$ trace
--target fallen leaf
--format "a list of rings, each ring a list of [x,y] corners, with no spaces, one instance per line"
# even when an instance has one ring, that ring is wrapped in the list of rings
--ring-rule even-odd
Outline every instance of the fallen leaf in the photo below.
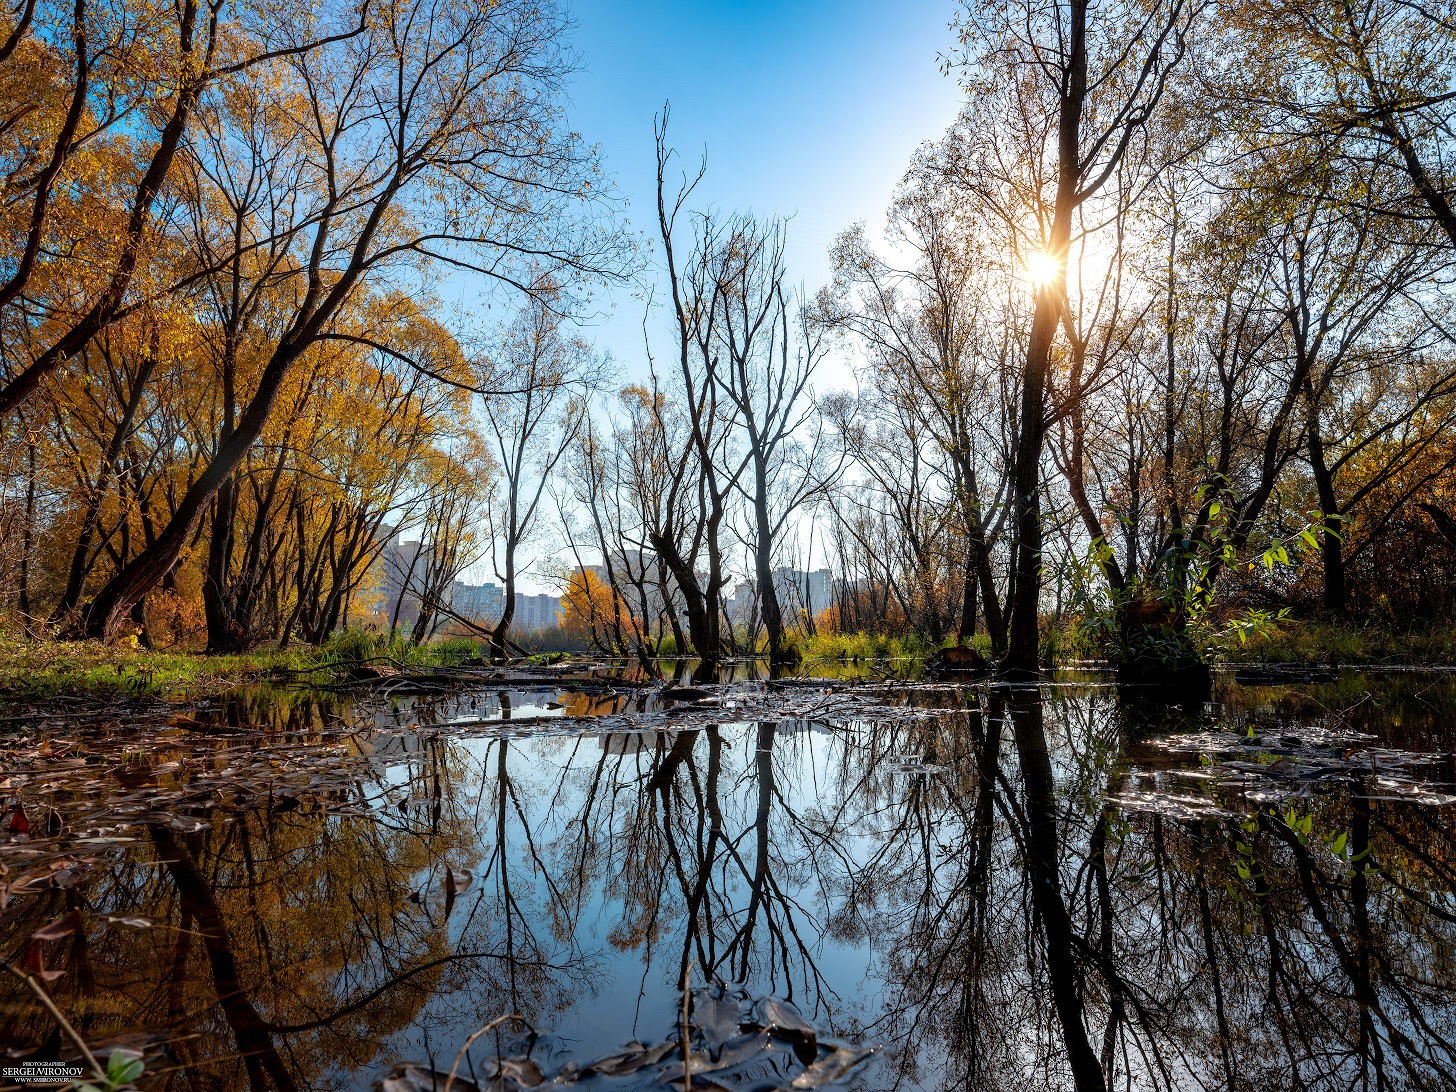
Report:
[[[438,1092],[444,1087],[449,1073],[436,1071],[427,1067],[415,1064],[398,1065],[380,1084],[381,1092]],[[479,1086],[473,1081],[457,1075],[451,1086],[451,1092],[479,1092]]]
[[[497,1071],[490,1083],[491,1087],[495,1088],[508,1082],[518,1087],[534,1087],[542,1083],[543,1075],[538,1065],[529,1058],[499,1058]]]
[[[676,1048],[678,1044],[670,1041],[649,1048],[640,1043],[634,1042],[628,1044],[625,1050],[598,1060],[583,1067],[582,1074],[595,1072],[610,1076],[621,1076],[631,1074],[646,1066],[655,1064]]]
[[[740,1004],[737,999],[720,996],[716,990],[706,988],[693,991],[691,1009],[692,1021],[701,1031],[710,1052],[716,1054],[725,1042],[740,1033]]]
[[[73,910],[31,934],[31,941],[44,941],[59,940],[76,932],[81,927],[81,915],[79,910]]]
[[[804,1020],[790,1003],[770,996],[760,1000],[755,1008],[756,1021],[776,1037],[787,1040],[793,1044],[795,1053],[807,1065],[817,1054],[817,1031]]]
[[[108,915],[103,918],[110,924],[122,925],[134,928],[150,928],[155,924],[153,920],[145,917]]]
[[[789,1083],[793,1089],[816,1089],[828,1085],[841,1083],[852,1069],[877,1051],[875,1047],[865,1048],[843,1047],[816,1061]]]

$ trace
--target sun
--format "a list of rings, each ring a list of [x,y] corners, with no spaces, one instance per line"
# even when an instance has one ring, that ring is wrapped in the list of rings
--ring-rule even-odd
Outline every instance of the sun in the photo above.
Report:
[[[1024,277],[1034,288],[1039,289],[1053,282],[1061,271],[1061,264],[1055,257],[1043,251],[1035,251],[1028,255],[1024,264]]]

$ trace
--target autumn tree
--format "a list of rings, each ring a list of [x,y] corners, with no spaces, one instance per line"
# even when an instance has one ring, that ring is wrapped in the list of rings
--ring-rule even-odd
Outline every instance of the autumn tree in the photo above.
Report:
[[[285,45],[269,71],[306,109],[296,140],[307,149],[294,190],[306,204],[288,275],[289,303],[261,349],[261,366],[227,438],[218,445],[152,543],[119,570],[91,602],[84,629],[93,636],[110,635],[121,617],[174,567],[198,520],[261,434],[290,372],[311,347],[328,340],[372,344],[368,335],[349,330],[338,320],[368,280],[441,264],[475,271],[498,283],[539,292],[547,275],[612,272],[619,257],[618,241],[577,216],[590,186],[595,163],[573,134],[562,131],[559,85],[567,66],[561,43],[565,17],[548,6],[507,3],[469,12],[421,0],[372,11],[361,34],[345,33],[323,48],[297,27],[280,26]]]

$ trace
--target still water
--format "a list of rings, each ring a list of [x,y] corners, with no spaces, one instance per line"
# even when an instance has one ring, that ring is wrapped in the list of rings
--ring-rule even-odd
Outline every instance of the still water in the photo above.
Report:
[[[747,680],[669,696],[628,679],[515,685],[446,696],[354,696],[257,689],[193,708],[73,706],[6,710],[0,755],[8,834],[0,829],[0,955],[51,973],[54,1002],[101,1056],[119,1044],[145,1056],[144,1089],[426,1089],[459,1062],[457,1087],[682,1088],[685,1035],[690,1086],[702,1089],[1451,1088],[1456,1059],[1456,684],[1448,675],[1345,675],[1330,682],[1220,678],[1210,704],[1168,706],[1090,673],[1031,689],[803,680],[774,690]],[[53,1019],[15,976],[0,977],[0,1041],[13,1059],[75,1056]]]

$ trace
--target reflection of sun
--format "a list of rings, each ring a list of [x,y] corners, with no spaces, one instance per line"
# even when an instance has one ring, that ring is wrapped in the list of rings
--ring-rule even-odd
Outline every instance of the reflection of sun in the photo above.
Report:
[[[1028,255],[1024,264],[1024,277],[1035,288],[1039,289],[1053,282],[1059,274],[1061,266],[1056,258],[1042,251],[1037,251]]]

